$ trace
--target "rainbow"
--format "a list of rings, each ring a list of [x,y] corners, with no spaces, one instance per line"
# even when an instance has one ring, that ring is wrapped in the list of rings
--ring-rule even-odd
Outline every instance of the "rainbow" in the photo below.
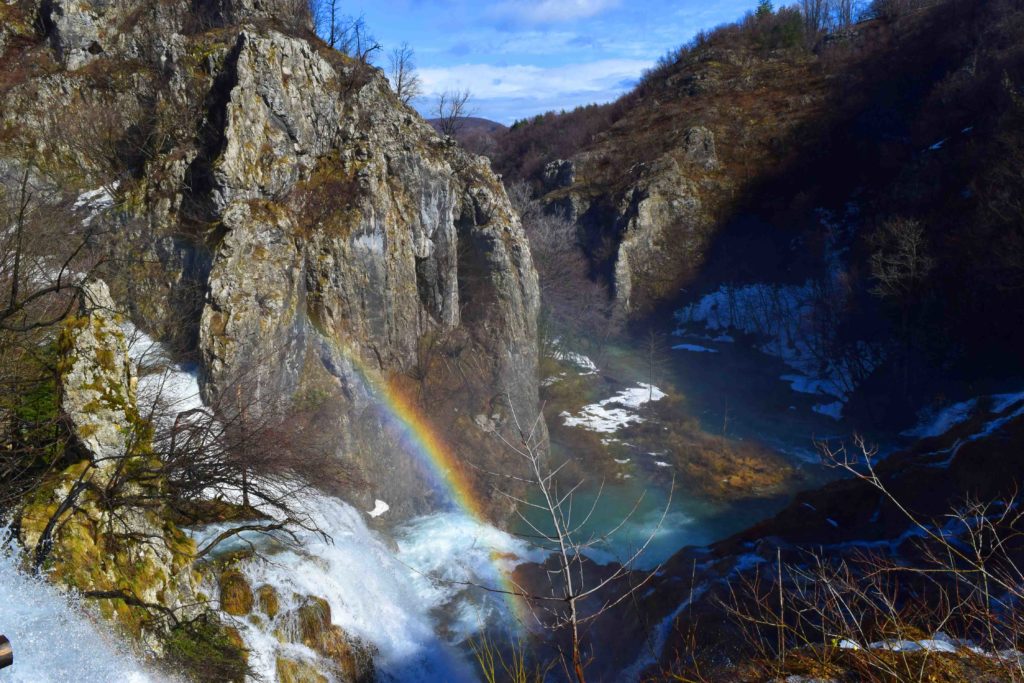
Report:
[[[375,380],[377,372],[367,368],[356,353],[348,347],[332,342],[331,347],[351,364],[357,375],[390,425],[397,428],[408,453],[420,463],[433,479],[432,483],[443,492],[452,504],[480,524],[490,524],[484,511],[484,506],[465,474],[453,451],[414,402],[400,388],[397,383]],[[483,580],[495,581],[495,585],[487,587],[503,597],[516,626],[524,627],[534,619],[521,589],[512,580],[510,573],[502,567],[497,556],[493,556],[491,564],[494,571],[493,577],[482,577]]]

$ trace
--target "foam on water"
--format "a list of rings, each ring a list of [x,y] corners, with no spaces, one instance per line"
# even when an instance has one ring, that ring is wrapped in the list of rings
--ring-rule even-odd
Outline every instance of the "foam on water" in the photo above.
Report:
[[[460,584],[467,581],[496,586],[495,556],[510,567],[529,559],[541,559],[524,544],[505,533],[456,512],[442,513],[416,519],[396,531],[397,548],[367,527],[365,514],[336,498],[317,495],[303,501],[303,508],[330,539],[311,533],[300,534],[298,547],[266,549],[265,557],[251,560],[241,568],[254,588],[269,583],[280,593],[282,614],[308,594],[326,599],[331,607],[332,621],[350,634],[374,645],[380,651],[375,660],[381,679],[412,682],[477,680],[474,670],[456,645],[482,628],[508,616],[501,600]],[[301,646],[281,645],[274,636],[275,623],[256,625],[246,620],[236,622],[252,652],[251,665],[268,680],[274,680],[277,654],[313,661],[315,655]],[[199,542],[220,532],[219,527],[204,528]]]
[[[0,680],[13,683],[142,683],[167,680],[144,669],[109,632],[88,617],[73,596],[63,593],[44,579],[32,576],[20,570],[20,558],[17,553],[0,552],[0,631],[11,640],[15,657],[14,665],[0,673]]]

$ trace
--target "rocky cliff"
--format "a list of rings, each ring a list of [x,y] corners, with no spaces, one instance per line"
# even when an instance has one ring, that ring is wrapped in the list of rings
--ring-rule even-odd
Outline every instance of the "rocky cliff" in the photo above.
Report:
[[[679,60],[649,75],[640,87],[612,106],[614,122],[599,131],[568,159],[549,162],[542,181],[543,200],[552,211],[562,213],[577,223],[581,240],[597,276],[609,282],[620,314],[639,320],[655,308],[679,298],[681,290],[692,285],[702,273],[725,222],[760,179],[776,173],[806,142],[795,135],[813,124],[829,94],[815,59],[801,52],[778,50],[762,53],[737,44],[681,50]]]
[[[314,36],[293,2],[55,2],[5,4],[23,30],[7,40],[3,63],[16,66],[3,82],[0,134],[8,157],[28,154],[80,170],[78,182],[112,188],[117,207],[99,248],[107,262],[103,274],[139,323],[201,361],[204,396],[210,404],[255,412],[302,406],[333,439],[338,457],[353,465],[367,486],[356,497],[387,499],[398,513],[429,508],[442,500],[400,442],[382,395],[393,391],[428,411],[459,457],[490,468],[505,467],[507,455],[477,423],[510,428],[512,413],[531,420],[537,411],[536,321],[539,293],[530,253],[517,217],[486,161],[462,152],[396,99],[382,73],[331,50]]]
[[[102,615],[115,620],[124,632],[142,640],[150,651],[164,653],[163,637],[180,622],[202,613],[192,561],[196,545],[173,524],[159,494],[166,483],[161,477],[138,473],[153,472],[152,428],[141,415],[136,401],[136,370],[129,358],[120,317],[103,282],[93,282],[84,290],[79,315],[67,319],[59,335],[58,350],[60,408],[70,433],[66,453],[53,464],[70,461],[75,463],[44,478],[17,518],[20,539],[38,568],[47,570],[52,577],[96,600]]]

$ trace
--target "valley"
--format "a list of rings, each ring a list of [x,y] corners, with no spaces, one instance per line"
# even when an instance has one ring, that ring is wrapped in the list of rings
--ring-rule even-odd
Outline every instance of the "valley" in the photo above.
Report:
[[[0,625],[16,654],[0,681],[278,681],[285,683],[624,681],[948,682],[1020,680],[1024,559],[1018,489],[1024,478],[1024,8],[1017,0],[897,0],[760,3],[729,23],[672,38],[675,46],[612,100],[499,124],[469,107],[469,91],[443,91],[432,115],[421,90],[439,87],[436,66],[416,74],[408,43],[387,54],[359,15],[341,17],[336,1],[8,0],[0,5]],[[487,11],[499,31],[531,44],[529,20],[570,21],[558,13],[499,3]],[[575,19],[588,28],[632,10],[611,2]]]

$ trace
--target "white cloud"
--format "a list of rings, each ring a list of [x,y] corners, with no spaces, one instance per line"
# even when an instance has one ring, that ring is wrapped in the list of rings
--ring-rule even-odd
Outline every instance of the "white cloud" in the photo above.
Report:
[[[500,19],[515,23],[539,24],[577,20],[594,16],[619,4],[620,0],[505,0],[491,10],[491,14]]]
[[[443,68],[424,68],[419,71],[427,96],[435,96],[449,89],[469,89],[476,98],[546,98],[562,93],[602,92],[620,87],[623,82],[635,80],[652,63],[647,60],[625,59],[610,59],[586,63],[546,67],[527,65],[502,66],[486,64],[466,64]]]
[[[473,95],[471,107],[475,115],[506,123],[547,111],[573,108],[584,104],[608,102],[627,91],[644,70],[652,65],[650,60],[610,59],[585,63],[546,67],[523,65],[502,66],[483,64],[466,64],[443,68],[425,68],[420,70],[425,95],[418,103],[425,115],[429,115],[438,94],[450,89],[469,89]]]

